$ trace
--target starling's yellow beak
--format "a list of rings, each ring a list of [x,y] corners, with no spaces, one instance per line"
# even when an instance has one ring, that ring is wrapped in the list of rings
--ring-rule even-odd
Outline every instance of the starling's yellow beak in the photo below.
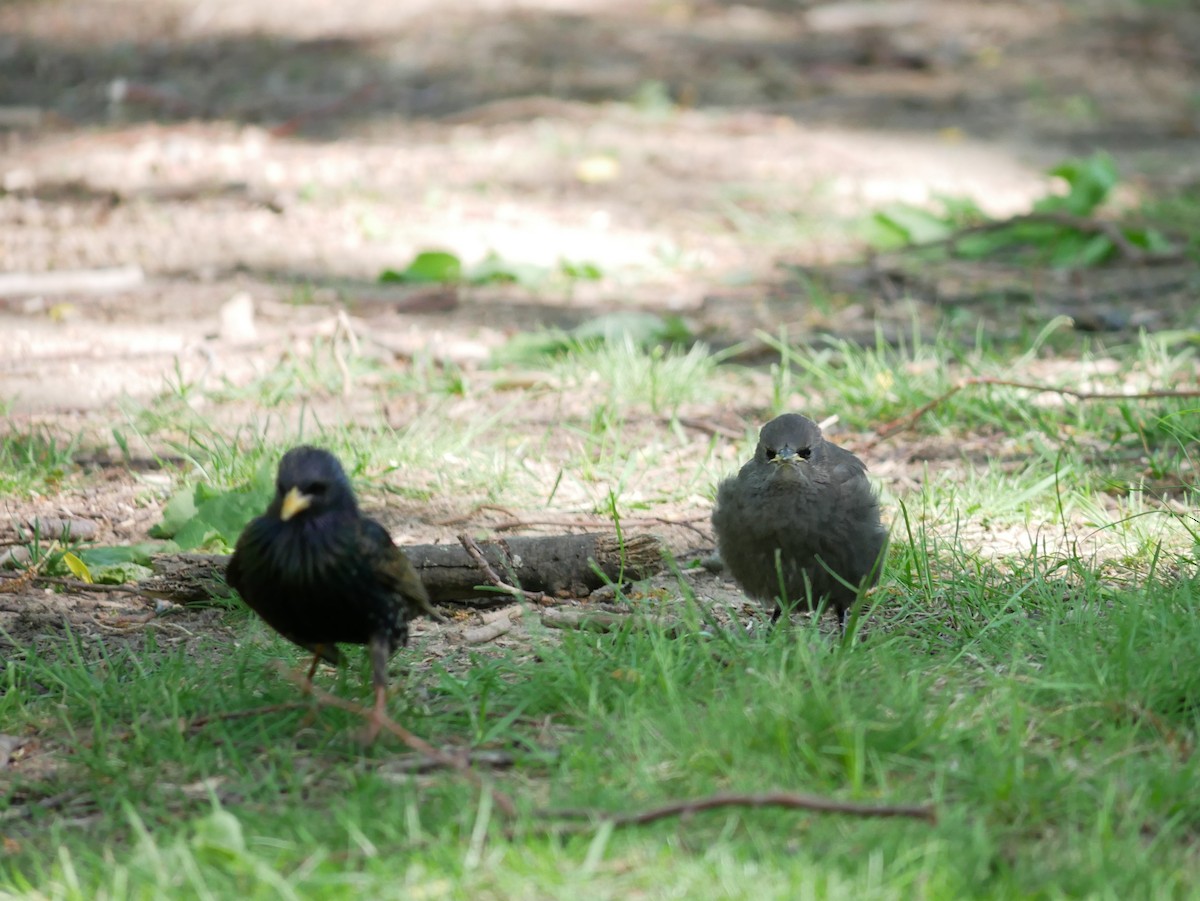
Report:
[[[287,521],[297,514],[306,509],[311,505],[312,500],[311,496],[305,494],[296,487],[291,487],[282,500],[280,515],[281,521]]]

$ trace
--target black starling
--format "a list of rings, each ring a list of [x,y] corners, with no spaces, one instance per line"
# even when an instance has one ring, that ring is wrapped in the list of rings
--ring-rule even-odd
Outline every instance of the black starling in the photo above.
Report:
[[[853,454],[825,440],[815,422],[798,414],[784,414],[767,423],[761,430],[754,456],[736,475],[720,482],[712,518],[721,559],[748,596],[774,607],[772,622],[796,605],[812,608],[824,597],[835,608],[841,626],[861,587],[876,583],[888,535],[881,522],[878,500],[867,478],[865,465]]]
[[[241,535],[227,569],[226,580],[268,624],[286,638],[314,654],[307,678],[310,683],[321,658],[336,666],[341,660],[336,643],[368,644],[372,663],[375,705],[367,736],[373,738],[385,719],[387,664],[392,651],[408,642],[408,620],[423,612],[440,621],[412,564],[380,524],[360,514],[350,482],[336,457],[321,449],[303,445],[289,450],[280,461],[274,498],[264,514],[250,522]]]

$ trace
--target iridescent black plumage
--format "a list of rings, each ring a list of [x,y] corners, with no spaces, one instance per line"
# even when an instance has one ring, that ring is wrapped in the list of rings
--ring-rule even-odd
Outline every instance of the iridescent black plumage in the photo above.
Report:
[[[336,665],[340,660],[337,642],[370,645],[376,701],[374,732],[383,718],[387,680],[387,661],[393,651],[408,642],[408,620],[422,612],[439,619],[413,566],[380,524],[360,514],[350,483],[336,457],[326,451],[302,445],[286,452],[279,465],[275,496],[264,515],[251,521],[240,536],[225,577],[255,612],[284,637],[314,653],[310,681],[320,658]]]

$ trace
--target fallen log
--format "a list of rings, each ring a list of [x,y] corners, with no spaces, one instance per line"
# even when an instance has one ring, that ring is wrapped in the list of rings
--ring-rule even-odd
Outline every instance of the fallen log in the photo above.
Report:
[[[664,546],[659,538],[644,534],[625,536],[623,543],[613,534],[591,533],[570,535],[510,537],[499,541],[480,541],[477,545],[492,568],[514,586],[555,597],[584,597],[608,582],[639,580],[654,574],[662,565]],[[512,603],[512,594],[492,587],[462,545],[456,544],[435,545],[407,545],[403,547],[434,602],[459,601],[474,606],[488,606]],[[182,604],[201,603],[233,594],[224,581],[224,571],[229,559],[228,555],[197,554],[168,554],[153,558],[154,575],[135,586],[144,594]]]

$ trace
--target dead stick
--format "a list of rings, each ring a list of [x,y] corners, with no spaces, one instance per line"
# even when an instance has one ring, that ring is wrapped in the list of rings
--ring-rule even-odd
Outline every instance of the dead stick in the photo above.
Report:
[[[515,596],[523,598],[533,603],[542,604],[546,603],[546,596],[540,592],[527,591],[508,584],[498,575],[487,560],[477,542],[468,535],[461,534],[456,537],[464,549],[490,584]]]
[[[924,820],[931,823],[937,823],[936,809],[931,805],[906,805],[868,804],[834,799],[820,796],[782,792],[772,792],[763,794],[717,794],[703,798],[676,801],[640,811],[612,814],[607,814],[591,810],[544,810],[538,815],[548,818],[571,819],[604,819],[616,826],[640,825],[675,816],[684,816],[707,810],[729,807],[777,807],[827,813],[838,813],[860,817],[905,818]]]
[[[33,272],[10,272],[0,274],[0,295],[11,297],[39,295],[62,295],[105,294],[131,290],[141,285],[146,279],[139,265],[112,268],[77,270],[63,270],[37,273]]]
[[[195,731],[202,727],[211,723],[245,718],[264,714],[268,714],[298,709],[305,709],[309,707],[308,702],[287,702],[221,713],[199,715],[189,720],[180,722],[180,731],[185,733]]]
[[[39,583],[58,585],[78,591],[118,593],[130,594],[155,599],[155,595],[135,586],[93,583],[86,582],[79,580],[60,577],[53,577],[36,575],[30,580]],[[0,580],[0,582],[9,580]]]
[[[380,86],[377,81],[369,81],[349,93],[306,111],[300,113],[269,129],[269,134],[276,138],[288,137],[313,120],[333,115],[351,106],[368,100]]]
[[[481,791],[487,791],[499,810],[509,817],[515,817],[516,809],[512,800],[503,792],[485,783],[471,768],[469,763],[436,747],[408,730],[385,715],[381,723],[382,727],[394,735],[410,748],[443,766],[454,769]],[[285,668],[281,668],[287,678],[312,696],[318,704],[334,707],[354,714],[368,720],[372,719],[374,712],[356,703],[344,700],[311,685],[304,677]]]
[[[1184,399],[1200,397],[1200,390],[1185,390],[1181,391],[1157,390],[1134,393],[1106,392],[1091,392],[1059,387],[1020,382],[990,377],[972,377],[961,380],[946,392],[910,413],[884,424],[876,429],[876,443],[912,426],[927,413],[967,387],[982,385],[990,385],[1044,393],[1052,393],[1070,397],[1079,400],[1115,400]]]

